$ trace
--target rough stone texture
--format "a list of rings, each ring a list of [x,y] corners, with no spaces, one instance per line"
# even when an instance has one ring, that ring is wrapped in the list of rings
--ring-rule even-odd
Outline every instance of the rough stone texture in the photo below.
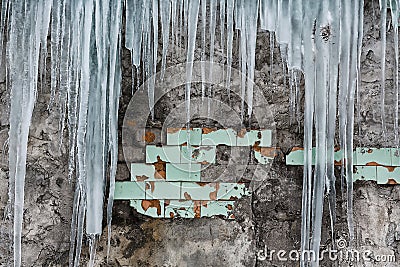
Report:
[[[264,179],[254,182],[252,196],[239,200],[235,210],[236,220],[232,221],[216,218],[186,219],[153,219],[139,214],[129,206],[128,202],[116,202],[113,211],[113,219],[110,261],[106,263],[107,240],[106,225],[98,246],[96,260],[97,266],[296,266],[296,262],[279,262],[275,256],[272,260],[257,259],[257,252],[262,249],[277,250],[283,249],[289,251],[300,247],[302,167],[286,166],[283,160],[278,159],[264,175]],[[67,170],[66,139],[59,150],[58,114],[56,107],[48,111],[49,93],[46,86],[39,92],[31,128],[28,151],[23,232],[23,266],[67,266],[73,193],[73,183],[68,183]],[[369,249],[376,255],[394,254],[400,260],[400,186],[378,186],[372,182],[356,182],[354,192],[355,199],[354,208],[356,235],[355,246],[361,251]],[[386,142],[382,141],[380,119],[380,41],[378,1],[366,1],[365,10],[364,40],[362,55],[362,79],[360,119],[361,134],[357,132],[356,141],[365,146],[394,146],[391,134]],[[276,122],[276,143],[286,154],[292,146],[302,146],[302,127],[289,124],[289,90],[284,81],[279,50],[275,47],[272,81],[270,71],[269,33],[259,32],[257,43],[255,82],[262,90]],[[8,175],[6,142],[8,129],[8,95],[3,72],[0,87],[0,214],[6,209]],[[157,104],[154,121],[149,121],[148,126],[161,127],[169,112],[181,104],[184,98],[183,87],[169,93]],[[120,111],[120,126],[131,96],[132,86],[131,69],[129,51],[123,50],[123,75]],[[388,36],[387,100],[388,134],[393,124],[393,104],[392,83],[393,55],[392,28]],[[0,223],[0,265],[5,266],[10,256],[7,220]],[[336,238],[346,237],[346,217],[343,201],[339,195],[338,208],[338,222],[335,229]],[[169,46],[168,67],[185,61],[185,55],[179,49]],[[122,151],[119,156],[117,180],[129,180],[129,173]],[[322,243],[323,247],[332,243],[329,231],[329,217],[325,215]],[[353,266],[398,266],[400,263],[359,262]],[[240,99],[233,98],[231,106],[237,113],[240,109]],[[224,62],[222,51],[216,46],[216,61]],[[83,249],[82,266],[88,261],[88,246]],[[217,91],[215,97],[226,101],[224,90]],[[193,95],[198,96],[202,86],[196,84]],[[348,261],[336,261],[337,266],[350,266]],[[233,66],[238,68],[238,56],[236,52]],[[324,261],[322,266],[335,266],[331,261]],[[196,59],[200,58],[200,47],[196,52]],[[206,121],[199,119],[195,123],[202,125]],[[233,81],[234,86],[238,86],[240,81]]]

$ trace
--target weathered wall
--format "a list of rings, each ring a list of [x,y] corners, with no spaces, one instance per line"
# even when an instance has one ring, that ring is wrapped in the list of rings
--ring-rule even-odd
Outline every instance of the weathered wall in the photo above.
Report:
[[[299,266],[294,262],[286,262],[257,260],[257,252],[261,249],[287,250],[298,249],[300,244],[302,167],[286,166],[283,159],[277,159],[250,197],[239,200],[235,211],[236,221],[217,218],[185,219],[153,219],[137,213],[125,202],[116,202],[114,206],[110,262],[106,265],[106,225],[97,251],[96,264],[107,266]],[[23,266],[66,266],[68,261],[69,238],[73,195],[73,183],[68,182],[65,132],[60,151],[57,107],[48,108],[50,93],[46,82],[39,92],[30,133],[27,166],[23,239]],[[400,186],[378,186],[372,182],[356,182],[354,192],[355,199],[354,210],[356,233],[356,246],[361,250],[371,249],[375,254],[395,254],[400,261],[399,233],[400,229]],[[361,120],[361,135],[357,132],[356,143],[365,146],[394,146],[391,141],[384,143],[381,137],[379,95],[380,69],[380,43],[378,1],[368,2],[365,7],[364,39],[362,55]],[[276,141],[285,153],[293,146],[302,146],[302,128],[289,124],[289,89],[284,83],[279,49],[275,48],[273,74],[270,82],[269,34],[260,32],[258,36],[256,58],[256,84],[262,90],[276,122]],[[9,124],[7,117],[8,94],[3,73],[0,85],[0,213],[4,211],[7,200],[8,169],[7,164],[7,147],[1,145],[6,142]],[[123,114],[131,97],[132,82],[129,51],[123,50],[123,74],[120,122],[122,126]],[[172,92],[156,109],[155,120],[148,125],[158,127],[163,124],[167,112],[182,103],[183,93],[182,88]],[[9,246],[6,220],[0,224],[0,265],[4,267],[10,255],[7,251]],[[346,235],[346,215],[339,195],[338,212],[338,223],[335,230],[338,238]],[[392,90],[393,42],[389,33],[387,83],[388,91]],[[176,48],[171,47],[168,59],[168,67],[185,61],[185,55]],[[121,150],[118,166],[117,180],[129,180],[129,173]],[[391,125],[393,121],[393,95],[389,92],[387,96],[387,122]],[[332,241],[328,232],[329,218],[325,216],[322,245],[329,245]],[[398,266],[398,262],[385,265],[381,263],[359,263],[354,266]],[[83,252],[82,264],[88,260],[87,246]],[[221,52],[217,44],[217,61],[222,62]],[[238,68],[238,56],[235,52],[234,67]],[[240,102],[234,101],[232,105],[239,111]],[[349,266],[348,262],[337,262],[339,266]],[[214,96],[223,99],[223,91]],[[195,53],[198,60],[201,52],[199,48]],[[329,261],[322,266],[335,266]],[[194,95],[199,94],[198,85]]]

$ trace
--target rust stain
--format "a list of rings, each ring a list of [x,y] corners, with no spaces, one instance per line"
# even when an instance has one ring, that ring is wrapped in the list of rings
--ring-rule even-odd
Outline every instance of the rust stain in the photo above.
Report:
[[[367,153],[372,153],[374,151],[372,149],[368,149]]]
[[[235,215],[234,214],[230,214],[229,217],[231,219],[235,219]]]
[[[150,177],[148,177],[144,175],[140,176],[141,175],[137,175],[136,178],[137,181],[141,182],[146,180]]]
[[[261,147],[259,147],[260,141],[256,141],[254,145],[253,146],[253,150],[259,152],[261,152]]]
[[[389,172],[393,172],[394,171],[396,167],[390,166],[382,166],[386,168],[387,168]]]
[[[181,130],[186,130],[186,128],[167,128],[167,133],[171,133],[169,134],[175,133]]]
[[[234,207],[230,204],[229,204],[226,206],[228,210],[232,210],[233,208]]]
[[[174,213],[173,212],[169,212],[171,213],[169,214],[170,218],[174,218]]]
[[[217,194],[220,187],[219,183],[215,183],[210,185],[215,187],[215,191],[209,193],[209,196],[211,200],[217,200]]]
[[[236,196],[232,196],[228,199],[231,200],[237,200],[238,198]]]
[[[144,136],[142,137],[143,141],[147,142],[145,143],[150,143],[155,141],[156,135],[152,132],[145,132]]]
[[[202,128],[202,134],[208,134],[212,132],[217,131],[217,128]]]
[[[152,207],[157,208],[157,215],[161,216],[161,207],[160,200],[142,200],[142,204],[141,204],[144,211],[146,211],[150,208]]]
[[[366,163],[366,166],[382,166],[382,165],[376,162],[370,162]]]
[[[268,157],[278,157],[281,152],[280,148],[276,147],[262,147],[260,153],[265,156]]]
[[[170,200],[164,200],[164,205],[167,206],[170,204]]]
[[[210,183],[206,182],[197,182],[195,183],[203,187],[204,186]]]
[[[300,147],[293,147],[292,149],[292,153],[293,152],[300,150],[304,150],[304,148]]]
[[[202,202],[200,201],[193,201],[194,205],[193,209],[194,211],[194,217],[196,218],[200,218],[201,216],[201,208]]]
[[[338,161],[334,160],[334,165],[339,166],[343,165],[342,164],[342,161],[340,160]]]
[[[153,164],[155,168],[155,175],[154,173],[155,178],[160,179],[166,179],[166,172],[165,174],[166,166],[166,162],[162,161],[158,156],[157,158],[157,162]]]
[[[184,192],[184,198],[187,200],[192,200],[191,196],[189,196],[191,195],[186,192]]]
[[[155,182],[153,181],[148,181],[150,182],[146,182],[145,189],[148,190],[150,189],[153,194],[155,187]]]
[[[165,181],[166,177],[166,172],[162,170],[163,171],[157,171],[154,173],[154,177],[157,179],[164,179]]]
[[[388,179],[387,184],[392,185],[396,185],[399,184],[395,181],[397,180],[392,179]]]
[[[209,164],[209,162],[205,160],[204,159],[201,163],[200,161],[200,164],[205,165]]]
[[[242,129],[238,132],[237,136],[240,138],[244,138],[247,132],[247,130],[246,129]]]
[[[340,150],[340,147],[334,147],[334,152],[336,152]]]

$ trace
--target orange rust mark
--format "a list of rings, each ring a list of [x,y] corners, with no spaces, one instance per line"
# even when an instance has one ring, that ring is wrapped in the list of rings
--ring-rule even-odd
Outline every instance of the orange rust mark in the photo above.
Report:
[[[153,194],[155,187],[155,182],[153,181],[148,181],[150,182],[146,182],[145,189],[148,190],[150,189]]]
[[[382,166],[386,168],[387,168],[389,172],[393,172],[394,171],[396,167],[390,166]]]
[[[372,153],[374,151],[372,149],[368,149],[367,153]]]
[[[235,215],[234,214],[230,214],[232,215],[229,215],[230,220],[231,219],[235,219]]]
[[[293,147],[291,151],[292,152],[294,152],[300,150],[304,150],[304,148],[300,147]]]
[[[202,202],[200,201],[193,201],[194,207],[193,206],[194,213],[194,217],[196,218],[200,218],[201,216],[201,208]]]
[[[245,129],[241,129],[237,134],[238,137],[240,138],[244,138],[247,132],[247,130]]]
[[[141,204],[144,211],[146,211],[150,208],[152,207],[157,208],[157,215],[161,215],[161,207],[160,200],[142,200],[142,204]]]
[[[148,177],[144,175],[140,176],[141,175],[136,175],[136,180],[140,182],[147,180],[149,177]]]
[[[336,152],[340,150],[340,147],[334,147],[334,152]]]
[[[382,165],[376,162],[370,162],[366,163],[366,166],[382,166]]]
[[[170,204],[170,200],[164,200],[164,205],[167,206]]]
[[[154,176],[158,179],[166,179],[166,172],[165,174],[166,166],[166,162],[162,161],[158,156],[157,158],[157,162],[152,164],[154,165],[156,171],[155,172]]]
[[[397,185],[398,183],[397,184],[396,180],[390,178],[389,180],[388,178],[387,184],[392,185]]]
[[[209,196],[211,200],[217,200],[217,194],[220,186],[219,183],[214,183],[216,184],[210,185],[215,187],[215,191],[209,193]]]
[[[208,134],[212,132],[217,131],[217,128],[202,128],[202,134]]]
[[[177,210],[186,210],[186,208],[185,207],[181,207]]]
[[[262,147],[260,153],[265,156],[268,157],[278,157],[281,152],[280,148],[278,147]]]
[[[201,163],[200,161],[200,164],[205,165],[209,164],[209,162],[205,160],[204,159]]]
[[[233,208],[234,207],[230,204],[229,204],[226,206],[228,210],[232,210]]]
[[[145,132],[144,136],[142,137],[143,141],[147,142],[145,143],[150,143],[155,141],[156,135],[152,132]]]
[[[170,218],[174,218],[174,213],[172,212],[170,212],[169,216],[170,214]]]
[[[196,182],[197,184],[203,187],[204,186],[210,183],[206,182]]]
[[[166,179],[166,172],[164,171],[156,171],[154,175],[156,179]]]
[[[260,141],[256,141],[254,145],[253,146],[254,151],[261,152],[261,147],[259,147]]]
[[[238,198],[236,196],[232,196],[228,199],[231,200],[237,200]]]
[[[191,198],[190,194],[189,194],[186,192],[184,192],[184,198],[187,200],[191,200]]]
[[[175,133],[181,130],[186,130],[186,128],[167,128],[167,133],[171,133],[169,134]]]

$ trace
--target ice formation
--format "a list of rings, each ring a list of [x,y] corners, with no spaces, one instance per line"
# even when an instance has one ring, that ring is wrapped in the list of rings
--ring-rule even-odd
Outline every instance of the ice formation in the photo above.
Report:
[[[11,93],[9,152],[10,180],[9,189],[10,206],[14,209],[14,266],[21,266],[21,237],[24,197],[24,181],[29,127],[36,96],[38,77],[46,73],[46,57],[51,59],[51,106],[57,95],[60,114],[60,133],[67,124],[70,151],[69,178],[75,177],[75,193],[71,231],[70,266],[79,265],[83,234],[87,234],[91,248],[91,264],[93,264],[96,240],[102,232],[103,204],[106,186],[109,176],[109,191],[107,212],[108,234],[110,230],[117,156],[117,118],[121,81],[121,49],[122,45],[131,51],[132,64],[137,73],[142,71],[144,80],[149,80],[147,87],[150,107],[154,106],[154,86],[158,60],[159,38],[162,42],[161,73],[165,71],[167,55],[172,44],[186,52],[188,82],[185,91],[189,119],[192,68],[196,47],[201,47],[201,60],[215,61],[215,42],[226,57],[226,84],[229,93],[234,37],[238,39],[240,67],[244,75],[241,84],[243,99],[247,100],[247,115],[252,113],[252,83],[245,78],[254,79],[257,29],[270,31],[271,76],[275,41],[280,48],[291,90],[291,114],[299,114],[300,74],[304,73],[305,85],[304,124],[304,171],[301,249],[319,251],[324,195],[329,194],[329,205],[333,227],[335,220],[335,177],[333,171],[336,114],[339,114],[340,145],[344,153],[342,160],[343,170],[342,182],[346,183],[349,232],[352,239],[352,162],[355,96],[359,86],[360,55],[363,32],[363,1],[333,0],[306,1],[302,0],[138,0],[134,1],[88,0],[13,0],[1,0],[1,21],[0,52],[6,46],[7,79]],[[398,23],[398,1],[381,0],[382,68],[382,124],[386,130],[384,118],[386,27],[387,7],[390,7],[395,28],[396,66],[398,71],[397,27]],[[316,160],[315,173],[312,169],[312,153],[313,137],[316,144]],[[304,260],[302,266],[318,266],[318,262]],[[212,80],[213,73],[202,69],[202,76]],[[211,97],[213,87],[202,84],[202,96],[207,86]],[[125,26],[125,43],[121,44],[121,31]],[[398,73],[395,77],[398,104]],[[125,10],[126,25],[122,25],[123,10]],[[398,126],[396,122],[395,135],[398,143]],[[206,51],[207,39],[211,47]],[[246,111],[242,102],[242,115]],[[215,35],[218,26],[220,35]],[[46,39],[50,35],[50,45]]]

